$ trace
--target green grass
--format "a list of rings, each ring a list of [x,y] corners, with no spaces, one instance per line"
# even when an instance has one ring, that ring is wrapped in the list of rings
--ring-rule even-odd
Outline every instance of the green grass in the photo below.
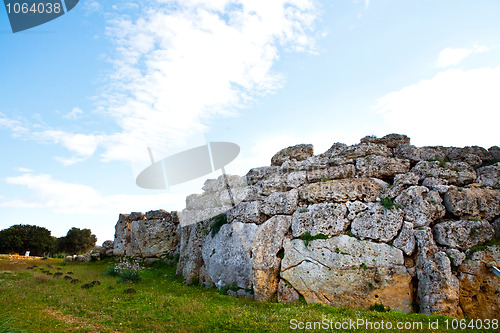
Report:
[[[210,226],[211,236],[213,237],[218,233],[220,229],[223,225],[228,223],[226,213],[222,213],[212,218],[212,223]]]
[[[471,248],[468,254],[471,255],[475,252],[483,250],[490,246],[500,246],[500,239],[494,238],[482,244],[478,245],[475,246]],[[472,232],[471,233],[472,235]]]
[[[287,305],[274,302],[256,302],[243,298],[236,298],[219,294],[218,290],[195,286],[186,286],[179,277],[175,277],[175,267],[158,262],[153,263],[150,268],[141,271],[142,281],[133,285],[118,283],[116,276],[105,275],[106,269],[115,262],[109,259],[88,263],[69,262],[66,266],[60,266],[61,259],[50,259],[43,261],[22,262],[0,261],[0,302],[2,306],[2,315],[0,319],[0,332],[77,332],[290,332],[290,320],[301,322],[319,322],[325,319],[335,323],[358,319],[373,322],[422,322],[424,327],[428,327],[429,322],[441,321],[440,329],[432,332],[454,332],[443,328],[446,317],[417,314],[408,315],[393,311],[385,312],[358,310],[300,303]],[[73,272],[72,277],[81,281],[74,284],[67,280],[42,273],[40,269],[48,269],[52,272],[60,271],[64,273]],[[97,280],[101,283],[88,289],[81,289],[82,285]],[[360,328],[341,332],[369,332]],[[26,270],[31,265],[39,265],[36,269]],[[135,292],[123,293],[132,286]],[[321,332],[321,330],[307,330],[311,332]],[[466,332],[482,332],[479,330]]]
[[[306,232],[299,237],[303,240],[306,247],[309,245],[310,241],[320,239],[326,239],[330,238],[328,236],[323,234],[319,234],[312,236],[310,232],[308,231]]]
[[[399,205],[394,202],[390,197],[384,197],[380,202],[382,206],[389,210],[394,209],[400,208],[399,207]]]

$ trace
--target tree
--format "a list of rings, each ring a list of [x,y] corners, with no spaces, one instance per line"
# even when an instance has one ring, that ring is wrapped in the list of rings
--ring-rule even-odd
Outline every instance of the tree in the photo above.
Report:
[[[57,241],[57,248],[59,252],[63,252],[71,254],[79,254],[84,253],[90,251],[94,247],[97,240],[96,236],[92,234],[90,229],[81,229],[73,227],[68,232],[66,236],[60,237]]]
[[[14,225],[9,228],[0,231],[0,253],[16,253],[23,254],[29,250],[31,255],[42,256],[49,252],[54,251],[56,243],[56,238],[51,236],[51,232],[45,228],[32,225],[27,225],[17,224],[19,225]]]

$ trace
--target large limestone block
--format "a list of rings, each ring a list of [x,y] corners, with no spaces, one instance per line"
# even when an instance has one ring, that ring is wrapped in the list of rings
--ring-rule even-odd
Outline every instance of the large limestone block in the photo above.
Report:
[[[400,233],[394,240],[392,244],[397,248],[403,251],[408,256],[412,255],[415,249],[416,245],[416,241],[414,235],[413,224],[408,222],[404,222]]]
[[[463,316],[459,306],[459,285],[458,278],[451,273],[451,263],[445,252],[439,251],[434,241],[431,228],[427,227],[422,227],[414,231],[418,246],[416,266],[418,281],[418,297],[421,312],[428,314],[434,313],[456,317]]]
[[[470,165],[475,168],[479,167],[484,162],[492,160],[493,158],[490,152],[484,148],[476,146],[471,146],[461,148],[453,147],[448,148],[447,153],[448,159],[452,161],[464,162]]]
[[[323,180],[331,180],[338,179],[355,178],[355,166],[351,164],[345,164],[347,165],[334,166],[322,168],[311,169],[307,171],[307,182],[312,183],[317,182]]]
[[[394,134],[388,134],[381,138],[379,138],[372,136],[367,136],[361,139],[360,142],[363,143],[368,143],[381,144],[386,146],[389,148],[394,148],[400,145],[405,144],[409,144],[410,142],[410,138],[405,135],[403,135],[392,133]]]
[[[460,186],[472,183],[477,177],[475,170],[469,165],[463,162],[451,162],[429,161],[420,161],[410,170],[419,176],[421,180],[431,177],[447,180],[449,184],[461,185]]]
[[[304,241],[297,239],[284,241],[285,256],[282,262],[281,276],[291,284],[305,299],[309,303],[321,303],[336,306],[344,306],[352,308],[368,308],[376,303],[381,303],[391,308],[407,313],[411,311],[412,293],[411,278],[405,269],[402,251],[388,245],[358,240],[352,237],[343,235],[328,239],[312,240],[306,248]]]
[[[400,158],[408,159],[413,162],[426,161],[434,159],[445,160],[447,156],[447,151],[446,147],[438,146],[416,147],[412,145],[406,144],[402,144],[395,147],[394,152],[394,156]]]
[[[477,178],[477,182],[483,185],[494,187],[500,187],[500,162],[493,165],[483,167],[476,170],[478,176]]]
[[[212,222],[211,218],[201,222],[181,227],[180,232],[181,236],[179,252],[179,262],[178,262],[176,274],[183,275],[184,279],[187,284],[190,284],[200,276],[200,271],[204,264],[202,256],[202,246],[207,236],[210,237],[210,225]]]
[[[371,143],[361,143],[356,145],[348,146],[340,146],[336,149],[331,152],[329,164],[334,165],[353,164],[357,158],[364,157],[370,155],[375,155],[389,157],[393,156],[391,149],[384,145],[377,144]]]
[[[279,168],[275,166],[264,166],[266,167],[262,167],[254,168],[250,169],[246,176],[248,186],[249,185],[254,185],[261,181],[266,179],[272,175],[277,173],[279,172]]]
[[[219,176],[217,179],[207,179],[204,184],[202,188],[207,194],[212,193],[219,193],[226,190],[228,184],[232,188],[236,188],[246,186],[246,181],[245,177],[241,177],[236,175],[226,175],[228,174]]]
[[[298,191],[296,189],[286,192],[275,192],[271,194],[263,200],[262,208],[262,212],[267,215],[270,216],[281,214],[291,215],[296,210],[298,202]]]
[[[278,286],[277,297],[278,302],[287,304],[290,303],[295,303],[299,301],[300,300],[300,296],[296,290],[287,282],[283,281],[285,280],[280,279]]]
[[[113,255],[118,256],[125,256],[126,247],[130,239],[130,223],[129,214],[120,214],[117,222],[115,226],[115,231],[113,249]]]
[[[451,186],[444,196],[444,203],[448,211],[449,211],[458,217],[466,218],[491,220],[500,214],[500,189],[476,188],[477,187],[466,188],[458,188],[454,186]]]
[[[160,219],[148,220],[134,221],[130,223],[130,242],[127,247],[125,254],[126,256],[139,257],[159,257],[164,254],[173,256],[177,250],[177,247],[180,240],[180,235],[178,232],[178,228],[179,224]]]
[[[395,200],[395,201],[401,208],[404,212],[405,216],[405,221],[412,222],[416,228],[417,227],[429,226],[434,221],[445,216],[446,210],[442,204],[443,200],[442,199],[437,191],[429,191],[428,187],[420,186],[412,186],[402,192]]]
[[[395,175],[392,187],[388,187],[384,193],[386,196],[392,199],[400,195],[403,191],[411,186],[418,185],[419,181],[419,176],[411,172]]]
[[[304,200],[310,203],[329,202],[342,202],[360,200],[371,202],[376,201],[380,196],[381,192],[384,187],[384,184],[371,178],[354,178],[350,179],[344,179],[321,182],[307,185],[299,188],[299,197]]]
[[[401,159],[389,157],[373,155],[367,156],[356,159],[356,172],[359,177],[365,177],[388,178],[393,177],[398,174],[404,174],[410,170],[410,161],[405,159]]]
[[[258,195],[263,196],[267,196],[275,192],[283,192],[288,190],[292,188],[288,184],[293,182],[294,178],[293,174],[288,181],[289,174],[285,174],[280,172],[276,173],[270,175],[266,178],[260,181],[255,185]],[[305,173],[304,175],[304,181],[305,179]]]
[[[206,271],[210,278],[219,289],[228,285],[237,284],[240,289],[250,289],[252,282],[252,267],[253,263],[252,256],[252,246],[255,234],[258,228],[257,224],[249,223],[234,222],[234,223],[223,225],[214,237],[210,235],[206,237],[202,249],[202,255]]]
[[[379,203],[368,203],[367,206],[369,208],[361,212],[355,217],[351,224],[351,232],[356,236],[362,239],[366,239],[367,238],[382,242],[389,242],[396,237],[403,223],[403,219],[404,215],[402,210],[398,208],[388,210]]]
[[[254,223],[259,224],[263,223],[266,219],[266,217],[263,213],[262,208],[262,202],[258,201],[253,201],[251,202],[242,202],[237,205],[231,209],[227,211],[227,218],[229,223],[235,222]]]
[[[341,234],[346,230],[350,223],[349,219],[347,217],[347,208],[345,204],[339,203],[321,203],[310,205],[306,208],[298,208],[293,215],[292,230],[293,237],[297,238],[308,231],[313,236],[320,234],[332,236]]]
[[[285,161],[290,160],[302,161],[307,159],[309,157],[313,156],[314,149],[313,145],[309,144],[300,144],[283,149],[274,155],[271,160],[271,166],[281,166]]]
[[[271,218],[263,224],[259,226],[255,234],[252,245],[253,273],[253,287],[255,300],[264,301],[274,298],[278,288],[279,276],[279,269],[281,260],[278,256],[278,252],[283,249],[283,240],[290,227],[291,223],[292,217],[279,215]]]
[[[191,210],[200,210],[218,207],[221,206],[220,195],[219,193],[212,193],[206,192],[202,195],[198,194],[193,194],[186,197],[186,209]]]
[[[207,220],[220,214],[224,213],[229,210],[232,206],[227,205],[213,208],[197,209],[184,209],[180,217],[180,225],[184,227],[185,226],[198,223]]]
[[[486,249],[476,252],[459,267],[460,295],[460,304],[465,316],[470,318],[495,319],[500,318],[500,278],[493,273],[492,266],[500,267],[500,246],[489,246]]]
[[[469,249],[477,245],[485,242],[489,240],[493,237],[495,232],[493,226],[486,221],[470,221],[462,220],[460,221],[448,221],[436,224],[434,227],[434,233],[436,242],[447,247],[463,250]]]

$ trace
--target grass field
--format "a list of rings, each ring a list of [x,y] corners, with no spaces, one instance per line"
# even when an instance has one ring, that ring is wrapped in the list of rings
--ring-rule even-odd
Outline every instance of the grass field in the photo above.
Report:
[[[197,286],[186,286],[174,275],[175,267],[157,264],[139,273],[143,280],[138,283],[118,283],[118,277],[104,274],[113,263],[112,259],[88,263],[65,263],[60,259],[26,261],[21,259],[0,258],[0,333],[9,332],[262,332],[299,331],[299,322],[319,322],[330,325],[332,332],[402,332],[454,332],[445,328],[447,319],[451,327],[451,318],[418,314],[407,315],[396,312],[357,311],[343,308],[335,308],[321,305],[265,303],[258,303],[250,300],[222,295],[216,290],[210,290]],[[382,320],[386,328],[390,323],[395,329],[365,329],[368,321],[374,325],[382,325]],[[349,321],[360,324],[362,319],[366,322],[361,326],[349,329]],[[94,281],[101,283],[84,290],[82,285]],[[467,329],[460,332],[493,332],[497,330],[477,330]],[[398,323],[414,327],[404,330],[395,328]],[[438,329],[429,329],[429,322],[440,324]],[[47,270],[53,273],[64,273],[58,277],[47,274]],[[134,288],[135,293],[123,293],[127,289]],[[335,329],[335,325],[343,324],[345,329]],[[63,278],[70,272],[71,279]],[[26,268],[37,264],[35,269]],[[79,283],[70,283],[77,278]],[[326,331],[312,329],[307,331]]]

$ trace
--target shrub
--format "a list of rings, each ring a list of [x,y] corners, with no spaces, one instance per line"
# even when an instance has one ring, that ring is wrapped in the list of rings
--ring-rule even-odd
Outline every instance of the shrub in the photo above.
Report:
[[[399,208],[399,205],[393,202],[393,201],[390,197],[386,197],[381,200],[382,207],[383,205],[386,209],[390,210],[394,208]]]
[[[302,234],[300,238],[303,240],[306,247],[308,246],[310,241],[320,239],[328,239],[328,236],[323,234],[318,234],[314,236],[313,237],[309,231],[308,231],[303,234]]]
[[[131,270],[125,270],[121,272],[120,277],[118,281],[120,283],[130,282],[131,283],[137,283],[141,281],[142,279],[137,271]]]
[[[120,272],[115,265],[111,265],[113,266],[109,266],[104,272],[105,275],[114,276],[119,276]]]
[[[390,310],[390,308],[388,306],[387,308],[382,304],[377,303],[373,305],[369,308],[370,311],[383,312],[389,312]]]
[[[222,213],[212,218],[212,224],[210,225],[210,229],[212,237],[212,238],[219,232],[221,227],[228,222],[226,213]]]

